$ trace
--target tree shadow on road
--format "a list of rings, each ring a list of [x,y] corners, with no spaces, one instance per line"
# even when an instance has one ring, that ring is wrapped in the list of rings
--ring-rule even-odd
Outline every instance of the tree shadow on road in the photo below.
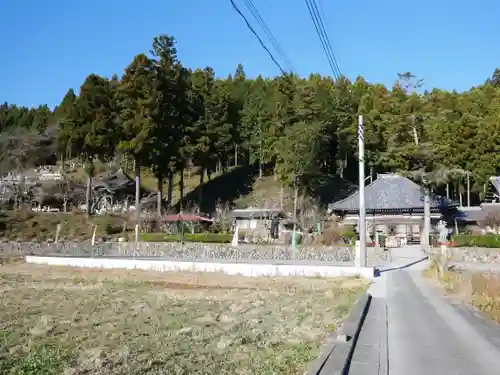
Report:
[[[428,260],[429,256],[426,256],[420,259],[409,263],[405,265],[391,268],[381,270],[377,268],[375,270],[375,277],[377,277],[381,276],[381,274],[389,271],[398,270],[404,269],[410,267],[414,265],[422,262]]]

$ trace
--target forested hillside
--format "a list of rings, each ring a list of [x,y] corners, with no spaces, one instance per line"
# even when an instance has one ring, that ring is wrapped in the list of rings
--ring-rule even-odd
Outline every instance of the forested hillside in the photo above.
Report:
[[[337,80],[315,74],[303,78],[292,74],[275,77],[246,77],[243,65],[235,66],[235,73],[225,78],[218,77],[211,67],[187,68],[177,57],[174,38],[164,35],[154,38],[151,53],[139,53],[119,75],[104,77],[92,74],[87,77],[78,91],[69,89],[60,105],[52,112],[45,106],[29,109],[6,104],[0,106],[0,145],[2,153],[1,173],[33,165],[78,158],[83,161],[89,178],[94,176],[96,162],[119,159],[134,167],[138,177],[146,175],[157,180],[157,187],[172,186],[173,181],[184,197],[184,170],[195,167],[200,186],[210,177],[223,174],[236,166],[246,168],[259,177],[264,171],[275,176],[277,184],[290,187],[294,179],[302,194],[314,196],[331,176],[336,175],[353,182],[357,182],[357,117],[364,114],[367,174],[394,171],[420,171],[441,174],[445,171],[470,171],[473,190],[479,193],[490,176],[499,174],[500,154],[495,151],[500,143],[500,72],[499,68],[484,84],[462,93],[439,90],[421,92],[421,82],[410,73],[396,74],[393,87],[369,83],[360,76],[353,81],[343,77]],[[452,198],[464,189],[463,172],[448,180]],[[240,184],[241,177],[225,180],[224,184]],[[431,182],[437,185],[444,180],[435,175]],[[203,189],[198,188],[199,199],[203,198]]]

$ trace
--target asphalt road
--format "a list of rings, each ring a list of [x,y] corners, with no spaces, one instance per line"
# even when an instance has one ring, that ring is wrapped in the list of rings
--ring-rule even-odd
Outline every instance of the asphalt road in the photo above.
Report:
[[[500,325],[486,319],[471,308],[444,296],[441,291],[422,276],[422,272],[428,264],[423,255],[417,248],[397,249],[393,257],[394,263],[386,266],[369,290],[378,306],[371,311],[372,317],[365,324],[372,324],[385,329],[363,326],[353,357],[354,364],[348,373],[352,375],[386,374],[397,375],[500,375]],[[380,366],[386,362],[387,366]]]
[[[387,306],[389,374],[394,375],[420,375],[424,374],[449,375],[498,375],[500,371],[500,351],[479,328],[476,324],[466,318],[446,300],[417,273],[409,269],[387,272]]]

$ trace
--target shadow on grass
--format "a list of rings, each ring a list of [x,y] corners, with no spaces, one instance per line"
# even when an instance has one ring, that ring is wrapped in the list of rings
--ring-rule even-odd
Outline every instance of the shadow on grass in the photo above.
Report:
[[[343,178],[338,175],[324,175],[318,178],[318,182],[315,187],[313,187],[311,192],[314,198],[318,199],[321,204],[326,205],[330,204],[345,198],[357,190],[358,186]]]
[[[202,212],[214,212],[218,202],[233,204],[235,200],[241,196],[245,196],[249,194],[253,191],[253,186],[259,174],[258,166],[241,166],[233,169],[227,173],[216,177],[191,191],[184,197],[184,207],[188,207],[191,205],[197,205],[201,188],[202,190],[202,200],[200,210]],[[174,210],[178,212],[180,208],[180,201],[173,206]],[[270,166],[265,166],[265,171],[269,170]]]
[[[205,213],[214,212],[218,202],[225,203],[234,204],[237,199],[249,195],[253,192],[254,185],[259,175],[259,170],[257,165],[251,166],[242,166],[234,168],[227,173],[216,177],[191,191],[185,195],[182,206],[187,207],[198,204],[200,189],[203,189],[200,211]],[[320,204],[327,205],[347,197],[357,189],[356,185],[344,179],[337,175],[324,175],[322,176],[315,176],[316,186],[311,188],[311,196],[319,201]],[[268,176],[272,175],[273,169],[273,163],[269,163],[263,166],[263,176]],[[178,212],[180,208],[180,204],[178,201],[173,207],[174,211]]]

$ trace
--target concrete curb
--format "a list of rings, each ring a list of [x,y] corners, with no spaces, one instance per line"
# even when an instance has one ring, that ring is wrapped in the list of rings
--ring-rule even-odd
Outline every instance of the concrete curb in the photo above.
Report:
[[[108,258],[104,257],[30,256],[25,256],[26,263],[53,265],[60,265],[76,267],[128,269],[138,269],[165,272],[173,271],[208,272],[223,272],[227,274],[249,276],[291,276],[350,277],[357,276],[373,281],[374,275],[373,267],[339,266],[315,264],[292,264],[254,263],[242,263],[212,260],[192,261],[194,260],[183,261],[160,258],[141,258],[119,257]]]
[[[335,335],[330,335],[319,356],[314,360],[305,374],[307,375],[334,374],[348,374],[351,361],[355,346],[357,341],[364,321],[368,312],[372,296],[366,291],[357,301],[353,309],[347,318],[341,330]]]
[[[336,334],[332,334],[328,336],[326,344],[323,347],[320,354],[310,365],[308,369],[305,373],[305,375],[317,375],[321,374],[322,369],[332,353],[335,349],[338,343],[337,344]]]

